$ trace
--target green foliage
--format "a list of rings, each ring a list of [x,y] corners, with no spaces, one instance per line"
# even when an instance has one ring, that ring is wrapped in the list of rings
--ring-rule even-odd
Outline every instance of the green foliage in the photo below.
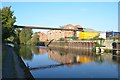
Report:
[[[14,42],[14,37],[12,36],[8,38],[7,37],[7,41]]]
[[[97,43],[93,49],[91,50],[94,52],[96,52],[96,47],[100,47],[98,48],[102,47],[102,44]]]
[[[102,47],[102,44],[97,43],[95,47]]]
[[[70,38],[72,38],[72,40],[77,40],[78,38],[74,36]]]
[[[0,8],[0,26],[2,26],[2,21],[1,23],[2,19],[2,15],[1,17],[2,13],[2,10]]]
[[[105,49],[104,52],[107,53],[112,53],[112,49]]]
[[[31,40],[32,39],[28,40],[26,44],[29,45],[31,45]]]
[[[40,41],[38,39],[39,35],[35,34],[34,34],[31,40],[31,44],[34,45],[38,45],[36,44]]]
[[[89,40],[106,40],[104,38],[100,38],[96,37],[91,39]]]
[[[31,39],[32,35],[32,29],[27,29],[23,28],[20,33],[20,43],[26,45],[27,44],[27,40],[28,41]]]
[[[16,17],[14,16],[13,15],[14,11],[11,11],[11,6],[9,7],[4,7],[1,11],[0,9],[0,13],[2,17],[1,16],[2,22],[2,38],[3,42],[8,38],[14,35],[14,27],[13,26],[16,21]]]
[[[21,30],[18,28],[16,28],[15,33],[14,39],[14,43],[19,44],[20,44],[20,36],[19,38]]]
[[[19,35],[21,31],[18,27],[17,29],[15,29],[14,35],[10,36],[12,37],[7,38],[7,41],[10,41],[14,43],[15,44],[20,44],[20,42]]]
[[[0,30],[2,30],[2,23],[1,20],[2,22],[1,10],[0,8]],[[0,31],[0,42],[2,42],[2,31]]]
[[[65,41],[65,39],[64,38],[60,38],[59,41]]]
[[[10,37],[6,39],[8,40],[5,42],[9,42],[8,41],[15,43],[13,44],[20,44],[20,40],[19,37],[21,30],[18,28],[16,28],[14,33],[15,34]]]
[[[96,47],[95,47],[91,50],[94,52],[96,52]]]

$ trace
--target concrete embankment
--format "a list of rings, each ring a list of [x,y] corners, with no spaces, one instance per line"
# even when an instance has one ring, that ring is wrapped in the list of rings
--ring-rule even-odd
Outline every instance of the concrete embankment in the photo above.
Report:
[[[24,63],[18,54],[16,53],[15,52],[13,47],[6,45],[2,47],[2,49],[3,53],[2,51],[3,56],[2,63],[3,61],[3,65],[2,68],[3,66],[2,73],[2,79],[4,80],[11,79],[15,79],[13,78],[18,79],[27,80],[31,79],[29,80],[34,80],[33,76],[31,74],[28,69],[25,65]]]

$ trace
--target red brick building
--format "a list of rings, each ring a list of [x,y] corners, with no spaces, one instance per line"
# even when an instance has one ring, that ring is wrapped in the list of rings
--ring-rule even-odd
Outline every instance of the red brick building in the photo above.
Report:
[[[44,33],[40,32],[36,33],[39,35],[39,41],[47,41],[48,39],[47,35]]]
[[[47,37],[48,35],[48,40],[53,40],[51,39],[59,40],[60,38],[64,38],[64,32],[60,30],[50,30],[49,32],[48,30]]]
[[[58,40],[61,38],[73,37],[74,36],[74,32],[73,31],[69,31],[55,30],[50,30],[49,32],[48,30],[47,37],[48,35],[48,40],[53,40],[51,39]],[[71,24],[69,24],[65,26],[64,25],[63,29],[77,29],[82,27],[79,25],[74,26]],[[75,37],[76,37],[76,36],[75,35]]]

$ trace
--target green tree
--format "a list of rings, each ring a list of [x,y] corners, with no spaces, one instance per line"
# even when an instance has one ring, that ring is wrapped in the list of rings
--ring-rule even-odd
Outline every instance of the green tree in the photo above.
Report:
[[[33,31],[32,33],[32,29],[27,29],[23,28],[20,33],[20,43],[26,45],[29,40],[31,39]]]
[[[35,33],[32,38],[31,40],[31,44],[36,45],[38,45],[36,44],[40,41],[38,39],[39,37],[40,36]]]
[[[19,37],[21,30],[18,28],[16,28],[14,32],[14,35],[10,36],[12,37],[7,38],[7,41],[11,42],[15,44],[20,44],[20,40]]]
[[[1,10],[0,8],[0,30],[2,30],[2,23],[1,20],[2,22]],[[2,31],[0,31],[0,42],[2,42]]]
[[[0,13],[2,17],[1,16],[2,20],[2,37],[3,43],[6,39],[7,41],[7,38],[12,37],[10,36],[14,35],[14,26],[13,26],[16,21],[16,17],[14,16],[12,15],[14,15],[14,11],[11,11],[11,6],[9,7],[5,7],[1,9],[3,10],[0,10]]]
[[[16,28],[15,32],[14,41],[16,44],[20,44],[20,36],[19,38],[21,30],[18,28]]]
[[[31,40],[32,39],[28,40],[26,44],[29,45],[33,45],[31,44]]]

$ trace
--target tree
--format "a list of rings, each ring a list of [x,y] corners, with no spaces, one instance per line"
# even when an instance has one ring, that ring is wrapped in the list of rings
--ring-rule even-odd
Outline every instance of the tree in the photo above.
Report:
[[[0,8],[0,30],[2,30],[2,23],[1,20],[2,22],[1,10]],[[2,31],[0,31],[0,44],[2,41]]]
[[[10,36],[12,37],[7,38],[7,40],[15,44],[20,44],[20,40],[19,37],[21,30],[18,28],[16,28],[14,32],[14,35]]]
[[[20,44],[20,36],[19,38],[21,30],[18,28],[16,28],[15,32],[14,41],[16,44]]]
[[[32,33],[32,29],[27,29],[23,28],[20,33],[20,43],[26,45],[27,44],[27,40],[28,41],[31,39],[33,31]]]
[[[2,15],[1,17],[2,13],[2,10],[0,8],[0,26],[3,26],[2,25],[2,21],[1,23],[2,19]],[[3,27],[0,27],[1,28]]]
[[[38,45],[36,44],[40,41],[38,39],[39,37],[40,36],[35,33],[32,38],[31,40],[31,44],[36,45]]]
[[[14,16],[13,15],[14,11],[11,11],[11,6],[9,7],[4,7],[1,11],[0,9],[0,13],[2,17],[2,37],[3,43],[6,39],[7,41],[7,38],[12,37],[10,36],[14,35],[14,26],[13,26],[16,21],[16,17]]]

